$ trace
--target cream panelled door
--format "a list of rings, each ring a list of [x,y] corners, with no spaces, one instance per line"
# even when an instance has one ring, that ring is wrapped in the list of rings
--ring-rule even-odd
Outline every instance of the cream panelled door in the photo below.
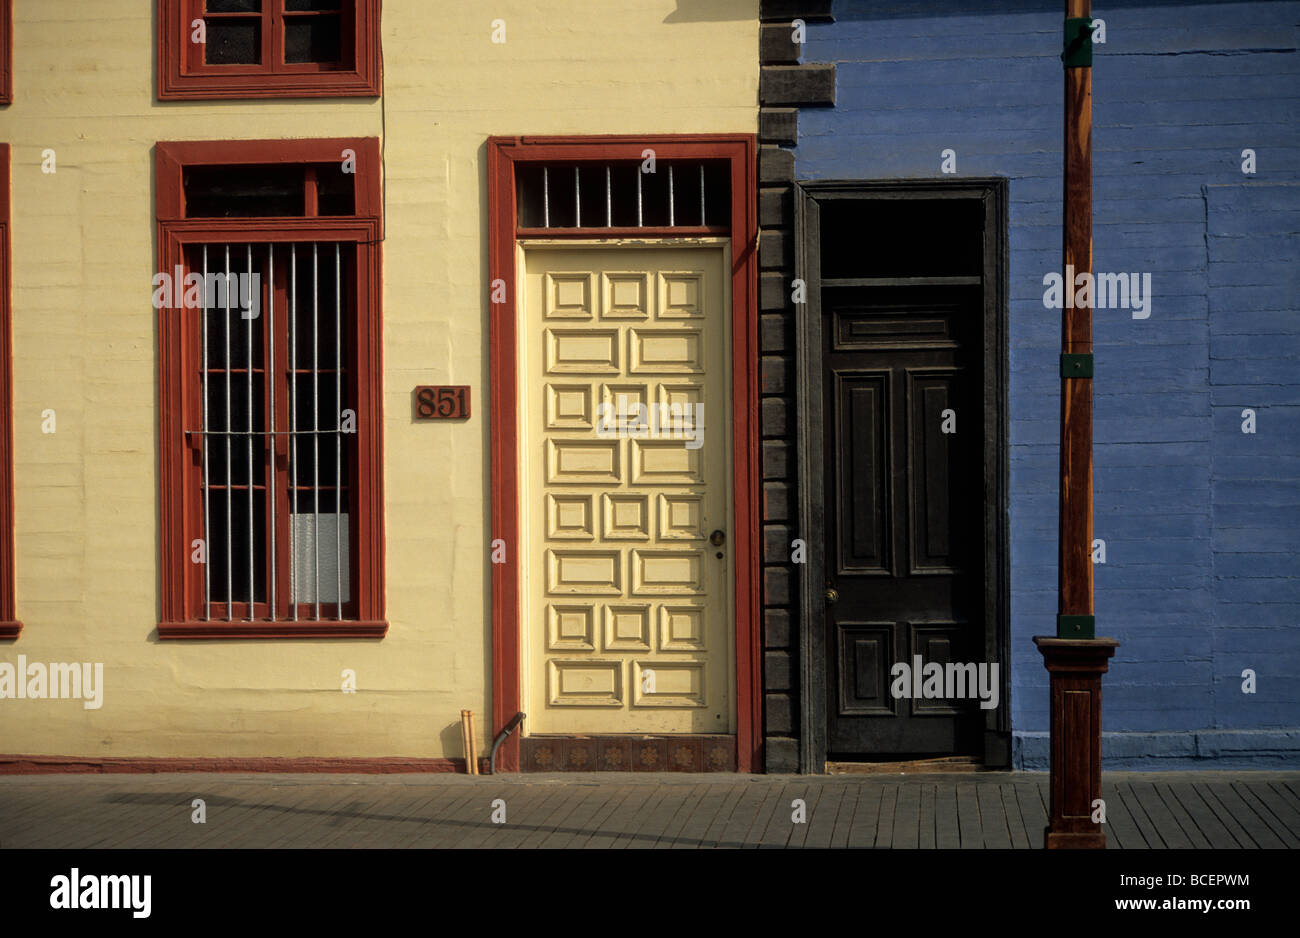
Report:
[[[527,244],[524,249],[523,434],[525,573],[524,673],[529,733],[714,733],[734,731],[732,580],[730,561],[731,505],[728,242],[705,241],[700,247],[642,240],[633,242]],[[724,533],[721,546],[709,542],[714,530]]]

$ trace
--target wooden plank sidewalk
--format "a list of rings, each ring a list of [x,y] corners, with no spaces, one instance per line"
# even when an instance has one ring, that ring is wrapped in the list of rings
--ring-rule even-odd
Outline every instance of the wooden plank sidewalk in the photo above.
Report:
[[[0,849],[27,848],[587,848],[898,848],[1040,849],[1048,802],[1046,774],[991,772],[961,774],[796,776],[572,774],[490,776],[202,774],[0,776]],[[1300,772],[1224,772],[1106,773],[1103,786],[1110,849],[1287,849],[1300,846]],[[194,799],[205,802],[207,823],[193,823]]]

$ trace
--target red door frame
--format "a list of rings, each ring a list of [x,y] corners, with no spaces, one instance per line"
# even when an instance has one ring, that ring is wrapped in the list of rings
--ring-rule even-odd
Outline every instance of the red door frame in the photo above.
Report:
[[[15,594],[14,484],[13,429],[12,414],[13,402],[11,306],[10,187],[10,144],[0,142],[0,640],[17,639],[23,625],[17,620]]]
[[[660,159],[728,159],[730,166],[731,224],[716,233],[730,236],[732,244],[732,328],[735,605],[737,716],[737,771],[750,772],[761,766],[760,521],[758,289],[756,164],[757,138],[746,134],[633,135],[490,137],[487,143],[489,233],[489,359],[492,540],[506,543],[505,563],[492,563],[492,733],[498,732],[522,709],[520,645],[519,454],[517,344],[520,316],[515,301],[517,225],[516,163],[642,161],[647,147]],[[683,229],[619,228],[582,231],[588,237],[682,236]],[[519,771],[519,735],[515,733],[502,745],[498,764],[506,771]],[[547,236],[563,236],[563,228],[546,231]],[[494,293],[500,299],[504,283],[504,302],[491,302]]]

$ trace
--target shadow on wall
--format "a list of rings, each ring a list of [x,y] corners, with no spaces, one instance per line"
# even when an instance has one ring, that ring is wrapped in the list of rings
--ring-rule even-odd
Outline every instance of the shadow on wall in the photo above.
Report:
[[[461,732],[461,724],[458,720],[448,724],[439,734],[443,754],[450,759],[465,758],[464,745]],[[480,730],[481,714],[476,714],[475,727],[476,735]]]
[[[917,18],[932,18],[946,16],[960,16],[973,17],[987,14],[1051,12],[1063,15],[1064,5],[1058,0],[835,0],[832,9],[836,21]],[[1104,12],[1127,8],[1148,8],[1220,5],[1227,3],[1252,3],[1260,0],[1105,0],[1104,11],[1097,6],[1093,11],[1095,15],[1104,16]],[[708,0],[678,0],[679,7],[695,7],[704,5]],[[1264,2],[1283,2],[1283,0],[1264,0]],[[700,16],[691,18],[708,19],[713,17]],[[666,21],[673,21],[675,14]]]
[[[759,0],[676,0],[677,8],[665,18],[664,23],[703,22],[715,22],[757,20],[759,13]]]

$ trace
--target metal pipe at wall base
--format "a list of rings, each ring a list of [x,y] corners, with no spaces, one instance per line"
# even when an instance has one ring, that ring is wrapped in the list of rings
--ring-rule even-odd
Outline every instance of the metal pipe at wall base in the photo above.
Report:
[[[495,764],[496,756],[498,749],[508,736],[512,732],[521,724],[526,717],[524,712],[518,712],[496,737],[490,751],[490,757],[489,774],[496,774]]]

